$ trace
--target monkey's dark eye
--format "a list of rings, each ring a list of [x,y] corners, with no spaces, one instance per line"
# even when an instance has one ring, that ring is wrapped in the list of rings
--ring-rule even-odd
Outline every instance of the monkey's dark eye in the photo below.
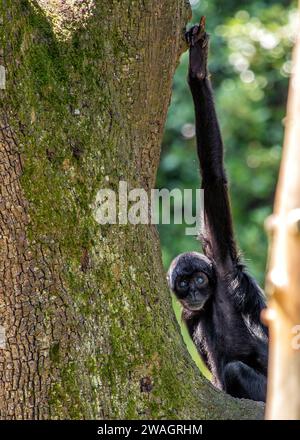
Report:
[[[208,277],[203,273],[198,273],[200,274],[196,274],[194,278],[194,282],[197,288],[202,288],[208,284]]]
[[[187,279],[183,278],[184,279],[179,280],[177,284],[177,289],[183,291],[187,290],[189,286],[189,283]]]

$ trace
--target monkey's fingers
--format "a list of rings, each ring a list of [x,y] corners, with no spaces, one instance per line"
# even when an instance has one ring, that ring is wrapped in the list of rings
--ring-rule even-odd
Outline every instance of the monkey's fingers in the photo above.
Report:
[[[200,21],[199,25],[195,25],[191,27],[188,31],[185,32],[185,39],[188,46],[194,46],[198,41],[203,40],[204,44],[203,43],[203,47],[205,46],[205,42],[207,39],[207,35],[205,31],[206,20],[206,16],[202,16],[200,20]]]
[[[200,19],[199,28],[199,32],[201,33],[205,33],[206,17],[204,16],[203,15]]]

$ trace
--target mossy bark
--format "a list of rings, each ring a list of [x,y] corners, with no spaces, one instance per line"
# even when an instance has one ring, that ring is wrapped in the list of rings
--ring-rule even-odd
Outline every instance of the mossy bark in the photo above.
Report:
[[[126,180],[130,187],[153,188],[158,163],[161,138],[171,90],[172,76],[181,51],[181,31],[190,14],[185,1],[110,0],[58,1],[1,0],[1,41],[0,64],[6,68],[6,88],[1,90],[0,169],[0,280],[1,284],[0,323],[6,330],[6,348],[0,350],[0,413],[2,419],[125,418],[215,418],[257,418],[262,416],[262,406],[248,401],[239,401],[216,391],[197,371],[185,349],[174,317],[162,267],[157,232],[151,226],[99,226],[94,219],[91,207],[100,188],[117,189],[119,180]]]

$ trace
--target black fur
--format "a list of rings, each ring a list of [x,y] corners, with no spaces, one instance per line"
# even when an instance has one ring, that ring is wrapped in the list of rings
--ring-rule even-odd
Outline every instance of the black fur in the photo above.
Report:
[[[183,305],[183,319],[198,350],[212,374],[214,384],[219,388],[236,397],[265,401],[268,352],[268,336],[266,327],[261,323],[260,314],[265,305],[264,295],[257,283],[247,272],[245,266],[241,263],[234,237],[226,174],[223,163],[223,145],[214,105],[212,90],[207,69],[208,37],[204,29],[203,19],[199,26],[195,26],[185,35],[190,48],[189,83],[195,106],[197,149],[202,177],[202,186],[204,190],[205,226],[201,237],[205,256],[196,252],[181,254],[172,262],[168,274],[169,286]]]

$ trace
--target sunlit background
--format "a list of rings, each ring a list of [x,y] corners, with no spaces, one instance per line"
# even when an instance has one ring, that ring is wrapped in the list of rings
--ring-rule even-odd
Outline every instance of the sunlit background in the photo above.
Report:
[[[263,286],[267,252],[267,240],[263,226],[264,220],[271,212],[281,154],[289,77],[291,72],[291,50],[294,42],[297,20],[295,1],[278,1],[270,0],[241,2],[237,0],[227,0],[223,2],[216,0],[190,0],[193,11],[193,23],[198,22],[201,15],[205,15],[207,19],[207,29],[211,36],[209,64],[215,96],[216,105],[226,150],[226,166],[230,182],[232,204],[235,229],[239,245],[251,273]],[[184,53],[174,79],[172,100],[168,115],[162,149],[161,162],[157,179],[157,188],[199,188],[200,183],[195,148],[195,133],[193,105],[186,81],[188,54]],[[200,245],[194,237],[185,235],[185,225],[171,225],[159,226],[164,265],[167,270],[172,259],[181,252],[200,249]],[[180,309],[175,303],[175,310],[178,316]]]

